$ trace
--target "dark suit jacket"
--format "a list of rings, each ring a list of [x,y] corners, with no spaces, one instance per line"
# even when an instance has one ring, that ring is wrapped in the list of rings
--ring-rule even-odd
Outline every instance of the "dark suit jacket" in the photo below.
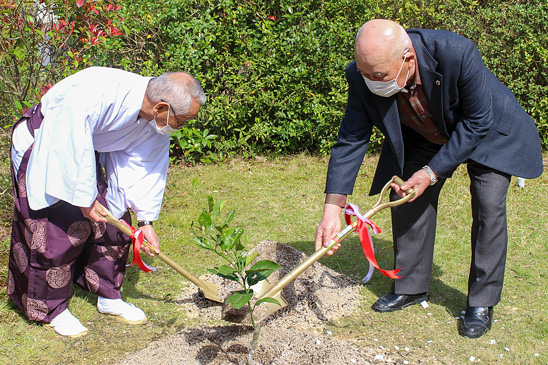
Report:
[[[505,173],[526,178],[539,177],[543,169],[540,140],[534,121],[527,115],[510,90],[497,79],[486,67],[474,43],[467,39],[449,31],[435,30],[409,29],[408,32],[416,52],[422,83],[429,102],[430,111],[439,130],[448,138],[448,142],[437,152],[428,164],[441,177],[448,178],[461,163],[471,160]],[[326,193],[351,194],[357,174],[367,149],[373,126],[378,127],[385,137],[370,194],[377,194],[393,175],[402,175],[404,160],[404,145],[396,100],[396,96],[386,98],[375,95],[369,91],[354,61],[345,68],[349,86],[346,112],[340,127],[338,141],[333,147],[327,176]]]

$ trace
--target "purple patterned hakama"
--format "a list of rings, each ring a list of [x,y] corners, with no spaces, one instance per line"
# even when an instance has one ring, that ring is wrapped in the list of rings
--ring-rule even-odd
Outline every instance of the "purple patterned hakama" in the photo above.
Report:
[[[19,170],[15,171],[12,163],[12,172],[14,207],[7,289],[7,293],[10,297],[30,320],[48,322],[66,309],[72,283],[74,282],[90,292],[106,298],[116,299],[120,298],[120,290],[126,267],[131,240],[111,225],[92,222],[82,215],[80,208],[61,201],[50,207],[35,211],[28,206],[26,187],[26,174],[29,158],[33,145],[24,154]],[[34,136],[34,130],[40,127],[43,117],[40,112],[40,104],[28,111],[18,123],[26,123],[32,136]],[[98,201],[108,208],[105,198],[107,186],[102,174],[101,166],[97,162],[97,173]],[[129,212],[122,217],[130,223]]]

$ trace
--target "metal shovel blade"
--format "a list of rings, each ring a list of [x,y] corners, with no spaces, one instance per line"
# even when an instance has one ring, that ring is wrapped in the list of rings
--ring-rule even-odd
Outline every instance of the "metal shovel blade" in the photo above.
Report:
[[[259,305],[266,307],[266,315],[273,313],[278,310],[287,306],[288,306],[288,302],[282,297],[280,290],[271,296],[266,294],[273,288],[272,284],[266,279],[265,279],[252,286],[251,289],[253,289],[255,298],[260,299],[267,297],[270,297],[277,300],[281,304],[279,305],[275,303],[265,302]]]
[[[205,281],[201,280],[179,265],[170,258],[161,252],[157,256],[163,261],[174,269],[201,289],[205,298],[221,303],[225,302],[218,296],[218,285]],[[96,210],[96,213],[106,218],[107,222],[117,228],[125,234],[131,237],[132,233],[131,228],[113,216],[105,207],[101,205],[106,214],[102,214]],[[142,243],[149,245],[146,240]]]
[[[343,239],[350,235],[356,228],[356,223],[348,225],[333,239],[328,247],[323,247],[310,256],[286,275],[275,285],[264,291],[262,295],[257,295],[258,300],[268,297],[278,298],[276,296],[280,294],[283,289],[293,281],[304,271],[313,264],[327,254],[328,251]],[[416,195],[412,188],[406,191],[407,197],[398,200],[381,204],[385,194],[390,189],[392,182],[400,186],[405,182],[400,178],[394,175],[391,180],[384,186],[381,192],[377,203],[364,214],[365,218],[370,218],[379,211],[385,208],[397,206],[407,202]],[[283,307],[272,303],[266,303],[268,314],[273,313]]]

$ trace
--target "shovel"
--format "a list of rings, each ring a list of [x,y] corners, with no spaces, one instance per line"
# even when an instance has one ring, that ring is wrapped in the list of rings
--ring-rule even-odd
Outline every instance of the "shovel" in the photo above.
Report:
[[[350,235],[357,227],[357,222],[347,225],[347,226],[337,234],[336,238],[332,239],[328,247],[323,247],[310,256],[304,261],[287,274],[273,287],[268,287],[270,283],[264,283],[263,286],[257,296],[258,300],[268,297],[272,297],[277,298],[282,290],[294,280],[299,275],[309,267],[324,256],[330,250],[343,239]],[[391,180],[383,187],[378,200],[363,216],[366,218],[370,218],[382,209],[398,206],[412,199],[415,195],[414,189],[407,189],[407,197],[394,201],[385,203],[381,203],[386,193],[390,188],[390,184],[394,183],[400,186],[405,182],[400,178],[394,175]],[[280,304],[265,302],[266,312],[266,316],[288,305],[281,302],[281,306]]]
[[[156,254],[159,258],[201,289],[205,298],[221,303],[225,302],[218,296],[218,285],[201,280],[179,265],[167,256],[161,252]],[[132,236],[132,232],[131,228],[113,216],[105,207],[101,205],[107,215],[104,215],[96,211],[100,215],[106,218],[107,222],[115,227],[128,236]],[[145,239],[142,243],[151,248],[147,241]]]

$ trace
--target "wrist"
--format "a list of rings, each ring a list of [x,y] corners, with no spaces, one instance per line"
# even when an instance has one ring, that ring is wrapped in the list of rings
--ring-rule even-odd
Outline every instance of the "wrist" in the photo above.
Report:
[[[432,169],[427,165],[421,168],[427,173],[430,179],[430,186],[434,185],[438,181],[438,177]]]

